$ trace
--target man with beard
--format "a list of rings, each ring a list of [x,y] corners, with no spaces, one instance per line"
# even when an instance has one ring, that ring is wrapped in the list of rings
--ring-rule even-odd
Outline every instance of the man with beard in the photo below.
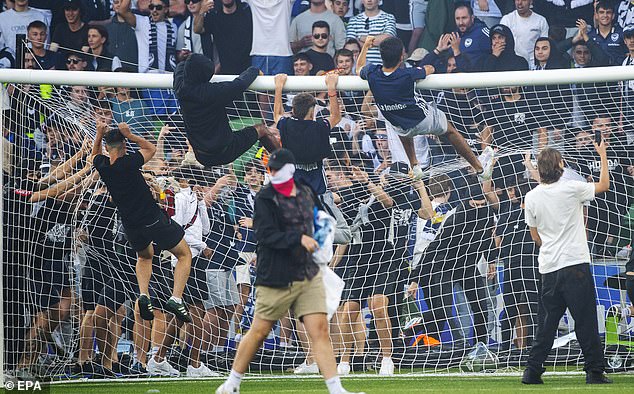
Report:
[[[130,6],[130,0],[122,0],[119,9],[119,14],[125,21],[129,25],[135,30],[138,46],[138,72],[143,73],[153,70],[166,71],[170,72],[175,70],[176,64],[176,54],[175,49],[178,30],[175,24],[168,19],[169,7],[169,0],[151,0],[148,7],[150,11],[150,16],[145,16],[132,13]]]
[[[489,28],[482,22],[474,17],[473,10],[469,4],[461,4],[456,7],[454,14],[455,23],[457,28],[457,32],[460,37],[460,52],[467,55],[471,61],[471,65],[477,65],[483,57],[491,53],[491,48],[489,38]]]

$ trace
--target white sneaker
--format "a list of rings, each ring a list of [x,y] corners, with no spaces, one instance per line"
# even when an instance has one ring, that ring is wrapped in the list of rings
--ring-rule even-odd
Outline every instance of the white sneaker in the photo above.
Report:
[[[191,377],[195,378],[200,377],[218,377],[223,376],[219,372],[213,371],[208,368],[204,363],[200,362],[200,364],[198,368],[193,367],[192,365],[188,365],[187,370],[187,377]]]
[[[479,156],[478,159],[481,164],[483,169],[482,173],[478,174],[482,180],[490,180],[492,176],[494,161],[495,152],[491,146],[487,146]]]
[[[165,359],[161,362],[157,362],[153,356],[147,363],[147,371],[150,376],[165,376],[176,377],[180,376],[180,372],[168,363],[167,359]]]
[[[422,179],[424,175],[423,176],[423,171],[420,165],[418,164],[414,166],[411,171],[411,176],[414,181]]]
[[[294,374],[319,374],[319,369],[317,363],[307,364],[305,360],[304,362],[294,369]]]
[[[238,394],[241,392],[240,391],[239,387],[228,388],[226,384],[226,382],[223,383],[223,384],[216,389],[215,394]]]
[[[384,376],[390,376],[394,374],[394,364],[391,358],[385,357],[383,357],[381,363],[381,367],[379,373],[379,375]]]
[[[349,375],[351,371],[351,367],[349,362],[340,362],[338,366],[337,367],[337,372],[339,376],[344,376]]]

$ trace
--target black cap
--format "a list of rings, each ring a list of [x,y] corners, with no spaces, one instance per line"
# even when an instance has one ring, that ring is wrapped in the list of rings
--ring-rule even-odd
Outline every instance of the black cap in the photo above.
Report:
[[[80,9],[81,7],[81,1],[79,0],[63,0],[63,8],[66,9]]]
[[[623,33],[624,37],[629,38],[634,37],[634,24],[632,24],[625,26],[623,29]]]
[[[284,148],[280,148],[271,154],[268,161],[268,167],[272,169],[277,170],[281,169],[284,165],[289,163],[294,164],[296,163],[295,158],[293,154],[290,150]]]

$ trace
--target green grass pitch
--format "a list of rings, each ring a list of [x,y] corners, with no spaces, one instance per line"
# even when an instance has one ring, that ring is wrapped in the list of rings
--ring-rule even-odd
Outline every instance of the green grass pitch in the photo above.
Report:
[[[414,376],[403,376],[390,378],[373,376],[346,377],[342,379],[345,389],[352,391],[364,391],[369,394],[410,393],[454,393],[489,392],[493,393],[546,392],[569,393],[589,392],[614,393],[634,393],[634,373],[610,374],[614,383],[610,385],[585,385],[585,376],[581,374],[569,375],[552,375],[546,374],[544,378],[545,384],[537,386],[521,385],[519,376],[440,376],[436,375]],[[148,381],[121,380],[108,382],[57,384],[50,386],[50,393],[69,394],[88,394],[105,393],[128,394],[184,394],[213,393],[222,380],[180,380],[155,379]],[[241,394],[257,393],[299,393],[303,394],[328,393],[323,380],[319,378],[259,378],[257,379],[246,379],[241,386]]]

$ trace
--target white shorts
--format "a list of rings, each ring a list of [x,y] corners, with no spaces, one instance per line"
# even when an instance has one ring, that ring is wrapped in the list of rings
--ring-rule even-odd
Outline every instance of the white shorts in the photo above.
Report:
[[[447,132],[448,124],[445,113],[437,109],[435,102],[427,103],[427,115],[420,123],[413,127],[408,129],[403,129],[397,126],[393,126],[398,136],[412,138],[419,135],[434,135],[439,136],[444,134]]]
[[[209,309],[214,307],[231,306],[237,305],[240,300],[235,279],[230,271],[226,271],[218,269],[208,269],[206,272],[206,280],[209,292],[208,295],[208,300],[203,301],[205,309]]]
[[[237,285],[243,285],[241,284],[251,285],[252,281],[251,282],[250,264],[243,264],[235,267],[236,277],[236,281]]]

